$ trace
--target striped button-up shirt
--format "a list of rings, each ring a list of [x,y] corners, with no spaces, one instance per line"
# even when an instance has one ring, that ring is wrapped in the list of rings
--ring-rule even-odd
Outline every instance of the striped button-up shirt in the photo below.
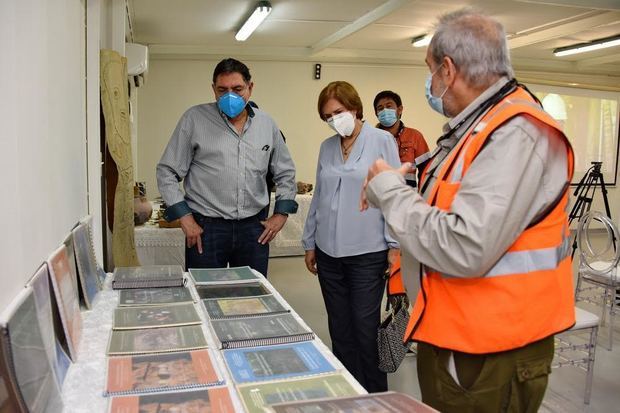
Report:
[[[234,220],[238,220],[254,216],[270,202],[266,182],[268,168],[273,174],[273,179],[276,184],[276,199],[274,213],[295,213],[298,205],[294,200],[296,194],[295,167],[278,127],[272,118],[262,111],[246,107],[249,115],[241,133],[237,131],[227,118],[220,111],[215,103],[196,105],[185,112],[178,123],[157,167],[157,180],[160,193],[167,206],[166,219],[173,220],[195,211],[204,216]],[[184,194],[178,183],[183,180]]]

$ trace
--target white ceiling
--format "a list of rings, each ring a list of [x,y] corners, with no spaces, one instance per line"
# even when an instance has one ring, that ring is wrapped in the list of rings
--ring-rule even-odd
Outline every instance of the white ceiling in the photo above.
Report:
[[[163,58],[186,57],[194,58],[232,55],[241,58],[248,57],[290,60],[376,62],[402,64],[423,64],[425,49],[411,48],[412,37],[431,32],[437,16],[469,5],[475,7],[498,19],[506,28],[514,64],[517,69],[620,76],[620,46],[599,51],[558,58],[551,53],[555,48],[620,34],[620,0],[271,0],[273,10],[266,20],[246,42],[235,42],[234,34],[256,5],[255,0],[127,0],[134,42],[150,45],[150,55]]]

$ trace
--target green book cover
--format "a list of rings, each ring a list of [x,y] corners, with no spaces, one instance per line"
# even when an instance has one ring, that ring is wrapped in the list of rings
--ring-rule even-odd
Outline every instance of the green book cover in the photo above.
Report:
[[[170,287],[168,288],[155,288],[139,289],[121,290],[120,295],[119,306],[131,306],[154,305],[189,302],[193,302],[193,298],[189,290],[184,287]]]
[[[136,329],[147,328],[168,327],[185,325],[200,324],[201,320],[197,312],[193,303],[187,303],[183,304],[173,304],[156,306],[136,307],[123,307],[115,309],[114,314],[113,329],[117,330],[124,329]]]
[[[358,395],[358,393],[346,379],[342,374],[332,374],[297,380],[276,381],[257,384],[253,384],[238,386],[238,392],[248,413],[263,413],[266,407],[273,404],[301,400],[309,400],[330,397],[337,397]]]
[[[207,343],[200,324],[191,326],[173,327],[133,330],[113,330],[111,334],[108,349],[108,355],[124,355],[188,350],[206,348]]]
[[[258,276],[247,266],[242,267],[220,268],[212,268],[208,269],[200,268],[201,269],[190,268],[189,272],[191,276],[196,284],[207,283],[233,283],[254,282],[258,280]]]
[[[240,298],[220,299],[215,299],[203,300],[204,305],[210,318],[246,317],[272,313],[281,313],[290,311],[285,308],[273,295],[267,295],[265,296]]]
[[[196,291],[201,299],[227,298],[259,296],[271,294],[262,283],[251,283],[245,284],[226,284],[204,285],[196,285]]]

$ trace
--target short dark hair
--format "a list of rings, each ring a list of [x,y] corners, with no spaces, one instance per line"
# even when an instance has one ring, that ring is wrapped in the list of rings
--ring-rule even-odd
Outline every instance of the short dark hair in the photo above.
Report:
[[[213,74],[213,84],[215,84],[217,78],[220,74],[237,73],[241,74],[243,78],[246,83],[250,82],[251,76],[249,69],[245,64],[233,58],[226,58],[219,62],[215,68]]]
[[[382,99],[387,98],[393,100],[396,104],[398,106],[402,106],[402,101],[399,95],[396,93],[390,90],[386,90],[379,92],[374,99],[373,104],[373,108],[376,114],[376,107],[378,102]]]

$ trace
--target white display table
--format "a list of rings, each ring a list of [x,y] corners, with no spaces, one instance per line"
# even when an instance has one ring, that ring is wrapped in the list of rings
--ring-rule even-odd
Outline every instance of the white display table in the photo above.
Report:
[[[82,312],[83,322],[82,337],[78,352],[78,360],[70,367],[62,389],[65,412],[78,413],[106,413],[109,399],[103,395],[107,373],[107,363],[106,350],[112,326],[112,314],[118,303],[119,292],[111,289],[111,275],[109,274],[105,283],[105,289],[98,294],[94,301],[93,310]],[[202,305],[198,302],[197,309],[203,321],[202,325],[209,348],[214,352],[216,368],[221,372],[230,391],[233,404],[235,411],[243,412],[242,403],[238,396],[232,379],[225,365],[222,353],[218,348]],[[346,378],[360,394],[367,394],[364,389],[342,365],[320,339],[316,337],[313,342],[324,355]],[[261,276],[261,281],[285,306],[290,307],[282,297],[267,280]],[[291,307],[291,313],[305,328],[310,328]],[[187,284],[196,300],[198,298],[196,290],[189,279]]]
[[[137,254],[141,265],[169,265],[178,264],[185,267],[185,238],[181,228],[161,228],[155,224],[149,223],[135,227],[135,242]],[[290,215],[282,229],[270,244],[270,257],[305,255],[301,243],[304,226],[312,198],[311,194],[296,195],[296,200],[299,204],[298,213]],[[273,213],[274,198],[272,194],[270,215]]]

